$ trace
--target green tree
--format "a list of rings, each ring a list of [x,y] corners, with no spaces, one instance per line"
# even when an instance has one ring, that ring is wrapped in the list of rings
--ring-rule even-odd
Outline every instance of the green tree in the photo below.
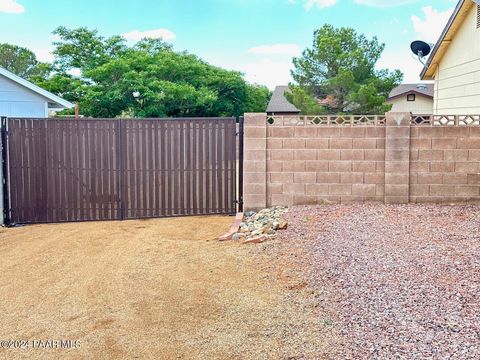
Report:
[[[300,114],[305,115],[318,115],[328,113],[325,107],[320,105],[317,100],[312,97],[305,89],[299,86],[290,85],[291,92],[285,92],[285,96],[289,102],[293,104],[295,107],[301,111]]]
[[[265,87],[248,84],[241,73],[213,66],[193,55],[186,52],[175,52],[170,44],[166,43],[161,39],[144,39],[131,46],[127,46],[124,40],[118,36],[107,38],[100,36],[97,31],[81,28],[71,30],[61,26],[54,32],[59,36],[59,40],[55,42],[53,71],[48,78],[37,79],[37,83],[62,95],[70,101],[78,101],[82,114],[94,117],[114,117],[126,114],[141,117],[225,116],[238,116],[247,111],[264,111],[270,94]],[[71,76],[73,70],[79,76]]]
[[[400,71],[376,70],[375,66],[380,58],[385,46],[376,37],[368,39],[351,28],[335,28],[330,25],[325,25],[314,32],[314,39],[312,48],[307,48],[300,57],[293,59],[294,68],[292,75],[295,81],[309,94],[319,100],[331,95],[335,101],[328,106],[329,113],[381,113],[389,110],[390,106],[384,104],[391,89],[402,81],[403,75]]]
[[[267,107],[269,100],[271,96],[271,92],[266,86],[255,84],[248,84],[246,98],[244,106],[243,112],[264,112]]]
[[[120,36],[114,36],[109,38],[105,38],[99,35],[97,30],[90,30],[84,27],[70,30],[62,26],[54,30],[53,34],[58,36],[60,40],[53,43],[55,47],[53,53],[55,57],[54,65],[58,71],[63,72],[74,69],[79,69],[82,71],[88,71],[96,68],[115,58],[126,51],[127,47],[124,39]]]
[[[27,79],[29,79],[34,76],[45,76],[50,70],[50,65],[37,61],[36,55],[31,50],[15,45],[4,43],[0,44],[0,66],[21,77]]]

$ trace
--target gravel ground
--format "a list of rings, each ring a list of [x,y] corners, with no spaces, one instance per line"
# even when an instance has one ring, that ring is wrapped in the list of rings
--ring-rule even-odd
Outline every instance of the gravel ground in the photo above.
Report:
[[[313,299],[306,299],[305,307],[310,308],[313,300],[327,316],[320,321],[332,327],[332,334],[339,334],[340,341],[331,341],[329,350],[318,352],[318,357],[340,359],[480,359],[480,353],[480,220],[480,208],[476,206],[391,206],[370,204],[372,205],[340,205],[309,207],[292,207],[286,217],[289,223],[288,230],[278,233],[276,240],[257,247],[256,251],[269,254],[279,277],[297,280],[313,293]]]

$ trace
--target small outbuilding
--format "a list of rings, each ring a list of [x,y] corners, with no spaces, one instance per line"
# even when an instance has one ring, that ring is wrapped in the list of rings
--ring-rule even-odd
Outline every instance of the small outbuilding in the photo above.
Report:
[[[44,118],[48,117],[50,111],[58,111],[74,107],[74,105],[58,96],[49,92],[1,67],[0,68],[0,116],[15,117]]]
[[[290,92],[289,86],[277,86],[273,92],[269,103],[266,110],[268,116],[277,115],[296,115],[300,114],[300,110],[295,107],[294,105],[289,102],[285,96],[285,92]]]

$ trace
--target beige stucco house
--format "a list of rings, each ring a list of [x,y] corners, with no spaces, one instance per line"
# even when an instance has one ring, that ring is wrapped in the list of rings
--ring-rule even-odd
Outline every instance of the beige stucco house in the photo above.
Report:
[[[435,80],[433,111],[434,114],[445,115],[480,114],[480,7],[472,0],[460,0],[432,52],[421,74],[422,80]]]
[[[390,93],[386,103],[392,105],[391,112],[409,112],[415,115],[431,115],[433,112],[433,103],[434,85],[430,83],[420,84],[402,84],[394,88]]]

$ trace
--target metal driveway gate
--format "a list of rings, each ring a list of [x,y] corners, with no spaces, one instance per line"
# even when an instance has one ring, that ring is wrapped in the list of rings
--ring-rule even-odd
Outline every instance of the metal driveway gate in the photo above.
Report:
[[[4,152],[4,169],[5,219],[7,224],[42,223],[99,220],[116,220],[191,215],[220,214],[236,213],[236,118],[123,119],[26,119],[8,118],[2,132],[3,143],[6,148]]]

